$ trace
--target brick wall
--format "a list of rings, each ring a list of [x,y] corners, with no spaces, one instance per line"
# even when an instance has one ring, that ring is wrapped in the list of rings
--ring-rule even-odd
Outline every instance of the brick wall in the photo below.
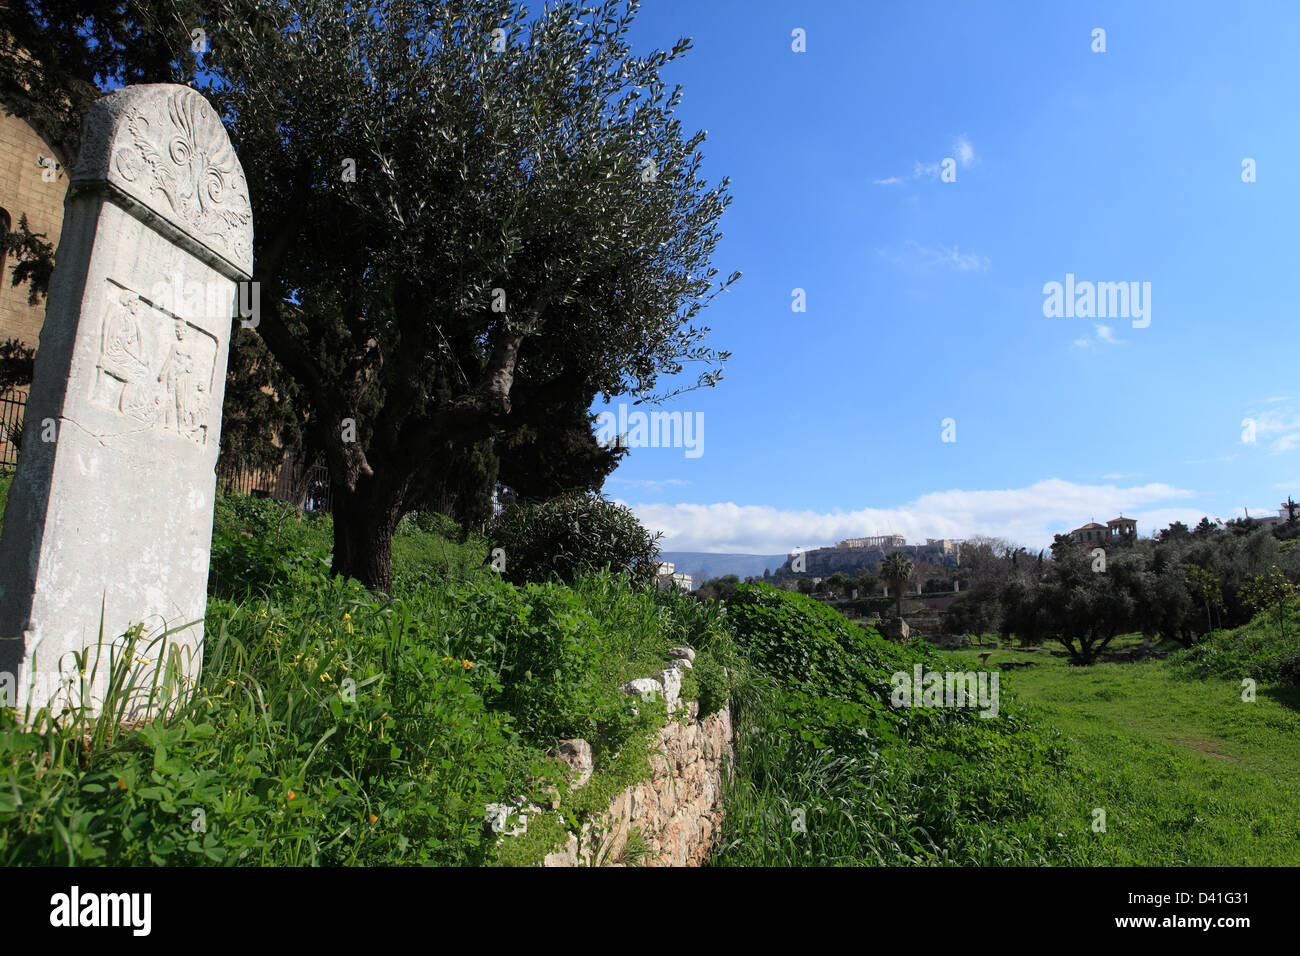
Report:
[[[0,205],[8,214],[13,228],[17,228],[21,215],[26,214],[31,232],[41,233],[57,248],[63,217],[63,203],[67,188],[67,170],[60,166],[53,182],[43,181],[40,157],[58,158],[32,127],[0,106]],[[44,315],[44,305],[30,306],[27,302],[28,288],[26,284],[17,288],[11,287],[13,262],[12,258],[5,262],[3,279],[0,283],[0,342],[15,337],[30,347],[36,347]]]

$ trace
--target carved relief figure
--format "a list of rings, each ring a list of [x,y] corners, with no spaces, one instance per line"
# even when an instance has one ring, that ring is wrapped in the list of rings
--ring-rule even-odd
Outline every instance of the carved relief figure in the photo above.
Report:
[[[174,319],[175,341],[156,378],[163,386],[162,402],[163,400],[164,427],[191,437],[195,401],[194,360],[188,325],[178,317]]]
[[[108,303],[102,324],[96,377],[90,401],[152,427],[165,429],[205,445],[218,344],[214,336],[109,279]]]
[[[97,399],[102,403],[129,414],[136,414],[149,405],[149,390],[142,387],[148,375],[150,362],[139,319],[142,304],[136,294],[124,291],[110,301],[104,320]]]

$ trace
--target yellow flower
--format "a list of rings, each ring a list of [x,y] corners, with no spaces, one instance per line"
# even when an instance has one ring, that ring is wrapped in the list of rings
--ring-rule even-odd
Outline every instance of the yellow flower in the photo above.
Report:
[[[474,666],[473,662],[467,660],[463,660],[462,663],[464,668],[467,670]]]
[[[287,796],[287,800],[292,800],[296,797],[295,791],[289,790]]]
[[[372,813],[369,818],[369,822],[374,823],[378,821],[378,817]]]
[[[343,617],[345,620],[350,619],[350,613],[346,611]]]

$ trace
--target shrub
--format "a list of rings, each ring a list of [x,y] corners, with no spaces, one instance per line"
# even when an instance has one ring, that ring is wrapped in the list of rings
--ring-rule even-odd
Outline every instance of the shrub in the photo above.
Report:
[[[556,577],[565,582],[573,582],[580,572],[604,569],[626,573],[636,582],[653,578],[657,570],[658,534],[651,535],[628,509],[599,495],[571,494],[548,500],[513,504],[494,519],[488,532],[493,544],[504,551],[504,575],[514,583],[549,580]]]
[[[1300,684],[1300,601],[1293,600],[1277,610],[1267,608],[1259,611],[1253,619],[1238,628],[1220,631],[1190,648],[1173,655],[1172,660],[1190,676],[1201,678],[1214,676],[1237,680],[1248,676],[1260,681],[1278,681]]]

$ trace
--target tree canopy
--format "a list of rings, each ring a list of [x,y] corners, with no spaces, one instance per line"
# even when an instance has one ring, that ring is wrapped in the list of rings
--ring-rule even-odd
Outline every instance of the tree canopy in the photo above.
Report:
[[[255,271],[261,288],[256,333],[296,391],[292,409],[307,446],[322,453],[330,471],[335,515],[335,570],[386,590],[391,532],[403,512],[435,500],[461,518],[484,519],[498,478],[537,495],[599,485],[620,452],[596,446],[589,409],[596,395],[659,400],[717,382],[727,354],[708,347],[697,314],[739,274],[719,282],[711,265],[728,181],[709,186],[701,176],[703,132],[686,135],[674,114],[683,91],[666,87],[659,71],[691,48],[688,40],[644,56],[633,56],[626,39],[636,5],[610,0],[593,9],[566,2],[530,18],[522,6],[502,0],[269,2],[226,0],[212,44],[209,94],[223,114],[248,177],[255,218]],[[678,382],[688,363],[705,366],[691,381]]]

